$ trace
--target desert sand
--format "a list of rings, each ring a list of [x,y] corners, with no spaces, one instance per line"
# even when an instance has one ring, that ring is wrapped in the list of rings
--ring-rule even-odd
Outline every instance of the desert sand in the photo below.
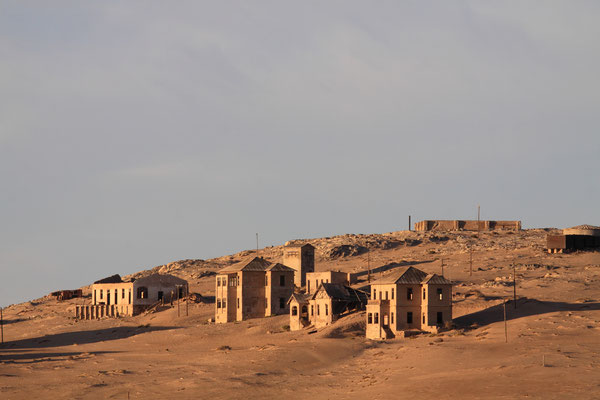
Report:
[[[454,281],[454,329],[436,335],[424,334],[405,339],[375,341],[364,339],[364,313],[352,314],[319,331],[288,331],[288,315],[217,325],[208,322],[214,315],[214,272],[255,252],[248,251],[211,260],[186,260],[152,269],[188,279],[192,291],[201,295],[201,301],[180,304],[176,305],[133,317],[84,321],[74,320],[74,306],[91,300],[87,298],[59,302],[49,296],[5,308],[4,344],[0,346],[0,399],[122,399],[175,398],[226,399],[249,398],[320,399],[484,398],[489,399],[585,399],[600,398],[600,252],[549,254],[543,252],[547,230],[537,229],[514,232],[454,232],[395,232],[379,235],[346,235],[309,241],[317,247],[316,271],[332,269],[358,273],[361,280],[367,279],[367,247],[374,279],[400,265],[412,265],[426,272],[440,273],[443,258],[445,276]],[[280,262],[282,246],[259,249],[259,255]],[[517,303],[513,301],[512,264],[516,272]],[[469,248],[473,248],[473,272],[469,273]],[[503,300],[507,313],[507,343],[505,336]]]

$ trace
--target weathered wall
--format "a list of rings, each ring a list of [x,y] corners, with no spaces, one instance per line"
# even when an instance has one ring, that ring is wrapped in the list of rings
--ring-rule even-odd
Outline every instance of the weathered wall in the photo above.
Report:
[[[284,247],[282,264],[294,269],[296,271],[294,277],[294,284],[299,287],[306,285],[306,273],[314,272],[314,247],[310,246],[305,246],[303,247]]]
[[[267,274],[269,283],[267,296],[267,309],[265,313],[266,316],[282,314],[290,311],[286,303],[293,293],[294,287],[294,272],[290,271],[268,271]],[[284,308],[280,308],[280,299],[283,299]],[[280,285],[281,281],[280,280],[283,275],[284,281],[284,286]]]
[[[314,272],[306,274],[306,283],[307,293],[311,294],[316,292],[318,288],[321,283],[338,283],[346,285],[350,285],[349,278],[349,274],[344,272],[334,271],[326,271],[322,272]]]
[[[259,318],[265,316],[266,308],[265,273],[264,271],[243,271],[240,275],[241,294],[240,307],[237,311],[237,320],[239,321],[251,318]]]
[[[468,230],[474,231],[481,230],[521,230],[521,221],[506,221],[484,220],[480,221],[474,220],[422,220],[424,221],[417,222],[414,227],[415,231],[445,231]]]

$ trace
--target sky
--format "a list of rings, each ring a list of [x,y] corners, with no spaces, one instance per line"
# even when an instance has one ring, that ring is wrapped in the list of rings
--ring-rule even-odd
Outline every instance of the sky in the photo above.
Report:
[[[288,240],[351,233],[380,233],[407,229],[407,219],[474,219],[481,204],[481,219],[521,219],[524,228],[567,227],[585,223],[600,225],[600,75],[600,3],[596,1],[263,1],[40,1],[4,0],[0,6],[0,306],[39,298],[54,290],[77,288],[114,273],[124,275],[181,259],[216,257],[255,247],[257,231],[261,246],[280,245]]]

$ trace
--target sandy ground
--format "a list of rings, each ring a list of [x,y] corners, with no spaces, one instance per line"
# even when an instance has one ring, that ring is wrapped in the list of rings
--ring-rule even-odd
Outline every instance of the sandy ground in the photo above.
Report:
[[[586,252],[564,255],[549,255],[543,252],[544,230],[532,230],[519,233],[483,234],[478,239],[469,234],[421,234],[398,232],[382,236],[322,238],[316,270],[367,271],[366,254],[332,258],[327,255],[327,243],[357,242],[380,238],[398,240],[414,237],[422,243],[378,248],[370,252],[370,263],[376,277],[397,265],[411,264],[427,272],[440,272],[443,257],[446,276],[455,281],[454,300],[455,329],[436,335],[423,334],[409,339],[374,341],[364,339],[364,314],[353,314],[316,333],[287,331],[288,315],[220,325],[206,323],[213,315],[214,303],[181,304],[179,318],[177,307],[131,318],[75,321],[72,308],[83,299],[58,302],[48,297],[5,308],[4,343],[0,348],[0,399],[58,398],[81,399],[99,398],[136,399],[164,396],[183,398],[232,399],[237,398],[342,399],[359,397],[373,399],[420,398],[565,399],[600,399],[600,252]],[[200,269],[219,268],[223,260],[237,260],[235,255],[174,272],[191,280],[192,290],[210,298],[214,291],[214,276],[200,277]],[[518,301],[516,310],[512,297],[512,264],[516,264]],[[264,255],[278,261],[280,248],[263,249]],[[473,275],[469,275],[469,254],[466,244],[474,246]],[[506,306],[508,339],[506,344],[502,302],[511,299]]]

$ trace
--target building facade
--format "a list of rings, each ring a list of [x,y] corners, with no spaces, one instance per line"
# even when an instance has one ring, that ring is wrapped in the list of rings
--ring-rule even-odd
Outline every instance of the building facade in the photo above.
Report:
[[[424,220],[415,223],[414,228],[415,231],[448,231],[469,230],[473,231],[482,230],[521,230],[521,221],[513,221],[479,220]]]
[[[288,301],[294,290],[294,278],[295,270],[279,263],[272,263],[260,257],[255,257],[249,260],[224,268],[216,274],[215,315],[215,322],[224,323],[281,314],[289,312]]]
[[[405,331],[414,330],[437,332],[445,325],[452,321],[452,283],[443,277],[435,274],[428,274],[413,267],[403,267],[376,281],[371,284],[371,299],[367,306],[367,320],[366,337],[372,339],[385,339],[395,337]]]
[[[337,283],[342,284],[348,286],[351,284],[352,274],[338,271],[324,271],[322,272],[311,272],[306,274],[306,293],[312,294],[316,292],[320,285],[324,283]]]
[[[315,268],[315,247],[307,243],[287,243],[283,249],[283,258],[282,263],[287,266],[295,270],[294,281],[295,286],[302,287],[306,285],[306,274],[314,272]]]
[[[148,276],[127,282],[122,282],[121,277],[98,281],[92,285],[92,305],[76,305],[76,317],[83,319],[93,319],[108,316],[114,317],[123,316],[133,316],[159,303],[171,302],[176,299],[184,297],[189,293],[189,287],[186,280],[171,275],[153,274]]]

